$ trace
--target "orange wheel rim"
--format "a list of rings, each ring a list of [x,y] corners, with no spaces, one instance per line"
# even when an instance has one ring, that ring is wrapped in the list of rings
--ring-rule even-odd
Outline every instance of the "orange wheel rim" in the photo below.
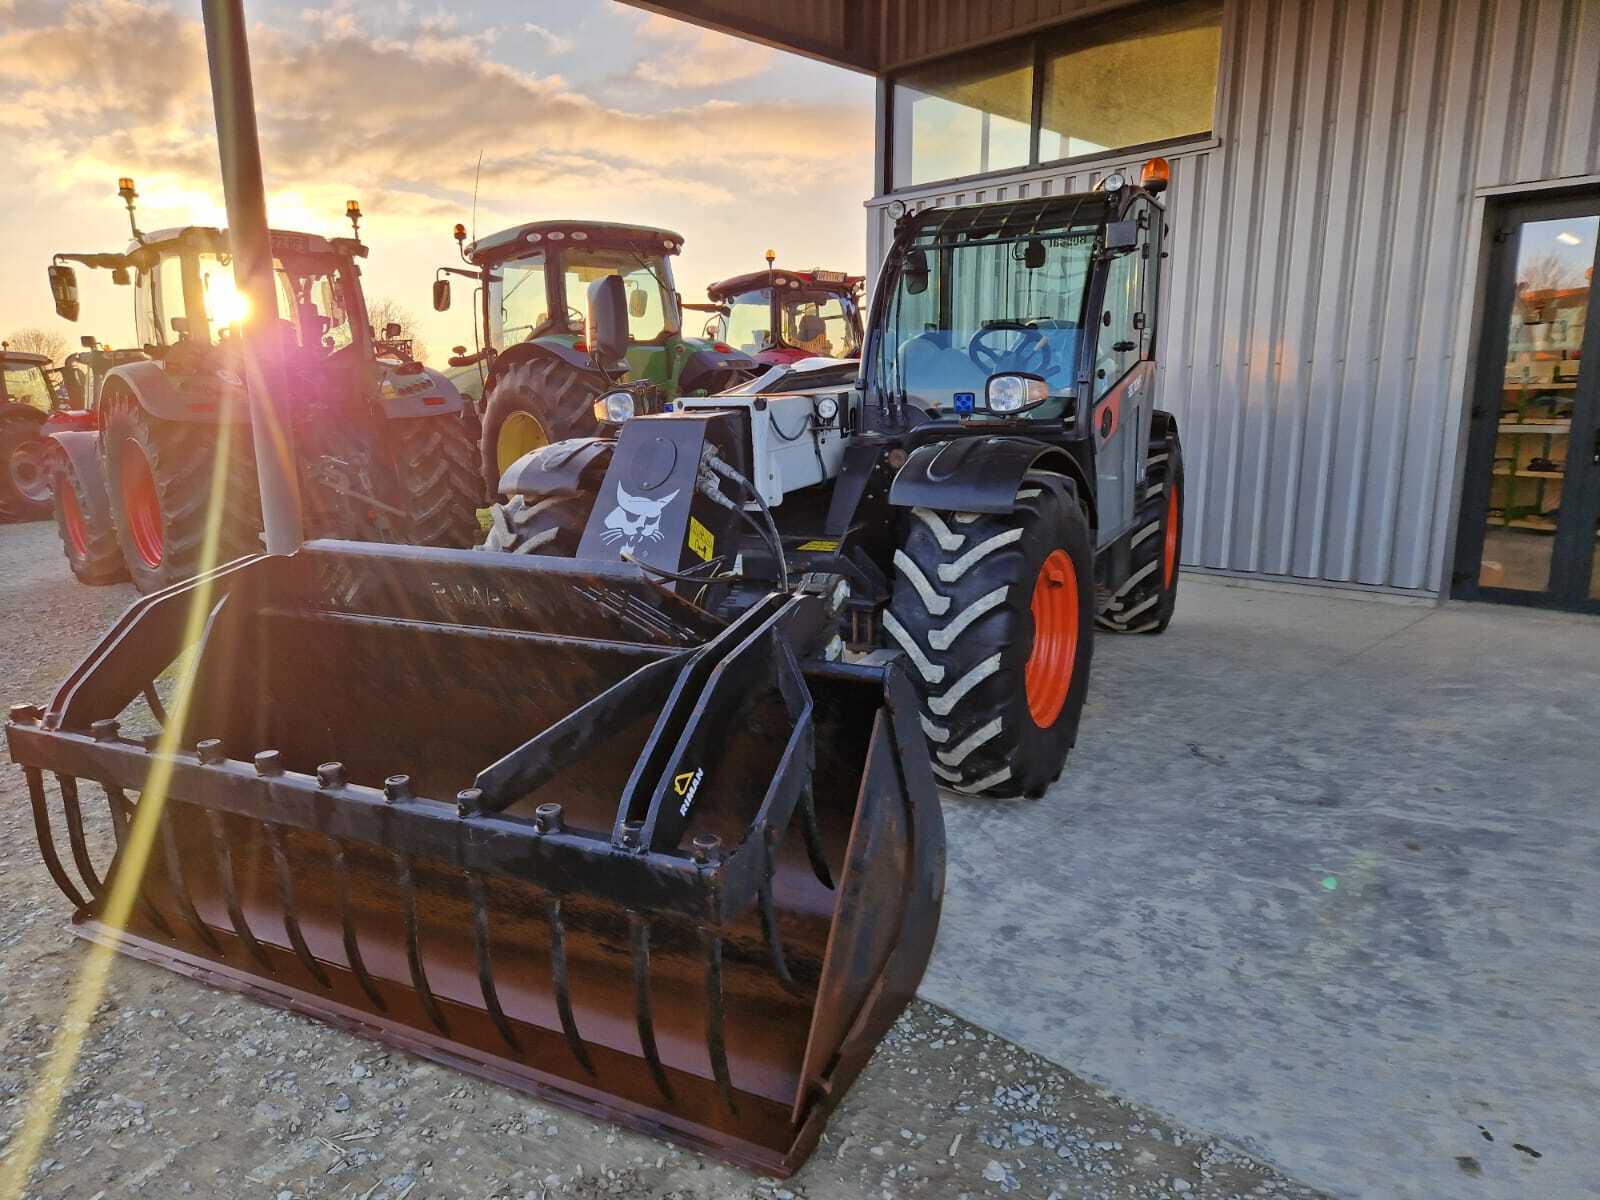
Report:
[[[1030,714],[1037,727],[1047,728],[1054,724],[1064,707],[1070,688],[1079,634],[1079,589],[1074,565],[1065,550],[1057,548],[1042,562],[1035,584],[1031,605],[1034,627],[1033,645],[1025,670],[1025,690]]]
[[[87,533],[84,519],[74,490],[68,480],[60,478],[55,485],[60,489],[63,520],[68,540],[74,553],[81,557],[87,555]]]
[[[142,447],[132,437],[124,441],[120,474],[122,499],[130,533],[138,556],[148,568],[160,567],[164,557],[164,544],[159,496],[150,466]]]
[[[1176,569],[1179,545],[1179,529],[1180,501],[1177,487],[1175,482],[1169,489],[1166,517],[1163,556],[1163,588],[1169,590],[1172,586]]]

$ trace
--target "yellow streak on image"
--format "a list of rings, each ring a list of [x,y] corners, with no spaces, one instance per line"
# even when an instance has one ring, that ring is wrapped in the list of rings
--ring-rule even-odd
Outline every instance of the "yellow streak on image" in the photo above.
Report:
[[[54,1040],[49,1058],[27,1101],[25,1119],[0,1167],[0,1200],[18,1200],[22,1196],[76,1066],[94,1014],[100,1003],[115,950],[101,943],[91,942]],[[124,928],[147,864],[167,797],[180,730],[184,727],[193,688],[192,663],[181,672],[144,788],[141,792],[121,861],[97,918],[101,924],[116,932]],[[222,523],[230,445],[236,426],[224,420],[218,424],[206,530],[196,574],[203,577],[215,567]],[[199,638],[212,606],[213,583],[203,579],[194,589],[187,617],[183,646],[192,646]]]

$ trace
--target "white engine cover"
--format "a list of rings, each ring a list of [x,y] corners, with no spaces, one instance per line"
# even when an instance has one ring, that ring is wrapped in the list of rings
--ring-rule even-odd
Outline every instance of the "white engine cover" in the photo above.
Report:
[[[816,393],[797,393],[763,396],[729,394],[679,399],[681,408],[745,409],[749,414],[752,442],[752,480],[768,505],[776,508],[787,494],[837,476],[849,438],[840,429],[857,398],[854,392],[840,388]],[[837,403],[837,415],[826,425],[815,419],[817,404],[826,397]]]

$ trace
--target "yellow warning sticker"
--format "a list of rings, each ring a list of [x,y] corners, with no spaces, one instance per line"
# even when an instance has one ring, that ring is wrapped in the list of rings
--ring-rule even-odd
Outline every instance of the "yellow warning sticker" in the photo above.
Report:
[[[707,527],[696,518],[691,515],[687,540],[688,547],[704,561],[710,561],[714,551],[714,536]]]
[[[832,552],[837,550],[839,546],[839,541],[830,539],[814,539],[801,544],[797,549],[801,551],[820,552]]]

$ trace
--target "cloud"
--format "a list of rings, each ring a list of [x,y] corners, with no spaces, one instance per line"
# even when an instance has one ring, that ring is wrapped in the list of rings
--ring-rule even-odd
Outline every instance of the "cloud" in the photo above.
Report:
[[[532,23],[525,23],[522,28],[524,33],[529,34],[542,43],[547,53],[558,55],[569,53],[576,47],[572,39],[558,34],[543,26]]]
[[[433,221],[471,201],[479,152],[483,151],[482,192],[515,199],[521,211],[590,211],[598,190],[610,199],[629,188],[706,203],[730,203],[751,192],[749,164],[760,160],[763,180],[841,178],[841,158],[870,150],[870,119],[859,110],[819,103],[700,101],[644,111],[624,110],[576,90],[558,75],[525,72],[486,57],[494,33],[462,34],[444,20],[423,20],[370,33],[352,9],[312,12],[288,30],[256,26],[251,33],[258,116],[270,184],[336,214],[357,188],[374,216],[380,196],[392,217]],[[21,154],[47,181],[62,188],[133,173],[147,196],[216,193],[217,161],[203,34],[200,23],[156,0],[78,0],[46,21],[0,34],[0,125],[21,136]],[[678,46],[677,35],[651,28],[652,42]]]
[[[639,24],[639,34],[655,47],[650,56],[639,60],[632,70],[632,77],[673,90],[711,89],[761,74],[771,65],[774,55],[772,49],[657,14],[649,14]]]

